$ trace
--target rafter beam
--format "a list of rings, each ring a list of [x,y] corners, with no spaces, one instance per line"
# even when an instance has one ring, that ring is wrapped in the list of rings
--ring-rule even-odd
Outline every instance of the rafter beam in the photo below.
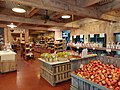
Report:
[[[7,25],[5,24],[0,24],[0,27],[7,27]]]
[[[51,18],[53,18],[61,13],[58,12],[55,12],[51,14],[50,17]]]
[[[113,1],[109,3],[98,7],[98,10],[103,13],[105,13],[113,10],[118,9],[120,8],[120,0],[113,0]]]
[[[18,24],[16,25],[19,26],[20,26],[24,23],[20,23]]]
[[[18,27],[20,28],[33,30],[39,30],[46,31],[50,31],[49,28],[41,27],[37,27],[25,26],[20,26],[22,27]]]
[[[25,17],[31,18],[33,16],[37,13],[40,9],[33,7],[31,9],[26,12]]]
[[[102,14],[101,17],[101,19],[102,21],[104,17],[104,20],[108,20],[109,22],[113,21],[111,22],[116,22],[118,19],[119,18],[111,15],[106,14]]]
[[[51,21],[46,22],[48,23],[44,23],[44,20],[34,19],[21,17],[12,16],[0,14],[0,21],[4,21],[13,22],[23,23],[32,24],[44,25],[57,26],[64,26],[65,23],[58,23]]]
[[[77,5],[78,4],[82,7],[87,7],[95,4],[101,1],[102,0],[76,0],[78,1]]]
[[[5,0],[7,1],[11,1],[21,4],[29,6],[38,8],[42,9],[46,9],[59,12],[62,12],[66,14],[72,14],[80,16],[85,16],[89,17],[98,18],[100,14],[99,13],[97,10],[93,9],[94,10],[83,8],[80,7],[82,6],[76,6],[76,4],[74,5],[67,2],[64,2],[60,0]]]

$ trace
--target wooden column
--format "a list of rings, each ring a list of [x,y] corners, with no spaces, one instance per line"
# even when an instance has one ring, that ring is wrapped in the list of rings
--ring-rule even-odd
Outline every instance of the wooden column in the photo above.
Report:
[[[4,38],[6,43],[7,41],[11,43],[12,45],[12,40],[13,42],[11,33],[10,28],[4,28]]]
[[[4,39],[6,43],[8,40],[8,32],[7,34],[8,31],[7,30],[9,29],[5,28],[4,29]]]
[[[25,31],[25,42],[29,42],[29,30],[27,28]]]
[[[20,34],[20,42],[22,42],[22,31]]]

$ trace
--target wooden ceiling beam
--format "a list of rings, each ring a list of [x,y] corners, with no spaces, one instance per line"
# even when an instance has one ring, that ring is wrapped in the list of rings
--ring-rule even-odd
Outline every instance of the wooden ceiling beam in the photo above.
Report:
[[[88,9],[84,8],[81,8],[81,6],[76,6],[77,4],[74,5],[67,2],[63,2],[62,0],[5,0],[7,1],[11,1],[21,4],[29,6],[38,8],[42,9],[46,9],[58,12],[61,12],[67,14],[71,14],[72,16],[72,14],[80,16],[84,16],[88,17],[97,18],[100,16],[98,15],[102,15],[95,9],[91,9],[93,10],[86,8]]]
[[[109,20],[109,22],[115,22],[120,18],[110,15],[106,14],[102,14],[101,17],[101,21],[104,17],[104,20],[107,20],[105,21]]]
[[[0,14],[0,21],[14,22],[22,23],[33,24],[44,25],[57,26],[63,26],[66,24],[64,23],[58,23],[51,21],[46,22],[48,23],[44,23],[44,20],[35,19],[29,18],[19,17],[6,15]]]
[[[86,7],[91,6],[101,1],[102,0],[77,0],[78,3],[76,3],[82,7]]]
[[[31,18],[33,16],[37,13],[40,9],[33,7],[31,9],[26,12],[25,17]]]
[[[4,27],[3,28],[8,26],[5,24],[0,24],[0,27]]]
[[[18,27],[20,28],[33,30],[39,30],[46,31],[50,31],[49,28],[41,27],[37,27],[25,26],[20,26],[22,27]]]
[[[17,26],[20,26],[24,23],[18,23]]]
[[[57,12],[55,13],[54,13],[49,17],[52,18],[59,18],[63,15],[65,14]]]
[[[105,13],[113,10],[118,9],[120,8],[120,0],[113,0],[113,1],[109,3],[98,7],[98,9],[101,13]]]

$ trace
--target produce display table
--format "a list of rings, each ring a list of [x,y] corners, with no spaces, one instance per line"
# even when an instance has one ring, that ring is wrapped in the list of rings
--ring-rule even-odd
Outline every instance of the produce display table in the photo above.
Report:
[[[101,47],[103,48],[99,47],[88,47],[78,46],[68,45],[69,47],[78,48],[78,47],[81,48],[85,48],[93,50],[95,50],[106,51],[109,49],[106,47]],[[120,51],[120,49],[116,49],[110,48],[109,50],[112,51]]]
[[[74,73],[72,73],[71,76],[71,86],[70,90],[109,90],[105,87],[100,85],[86,79],[78,76]],[[87,64],[92,60],[99,60],[105,64],[111,64],[117,67],[120,67],[120,58],[116,58],[105,56],[97,56],[93,57],[85,58],[73,60],[69,61],[71,62],[71,71],[74,71],[80,68],[81,64],[83,65]]]
[[[40,75],[46,80],[53,86],[55,86],[57,83],[65,81],[70,79],[71,66],[69,60],[67,61],[61,61],[51,62],[47,62],[41,58],[38,58],[38,59],[40,62]]]
[[[12,51],[0,51],[0,73],[4,73],[14,71],[16,71],[16,53]]]

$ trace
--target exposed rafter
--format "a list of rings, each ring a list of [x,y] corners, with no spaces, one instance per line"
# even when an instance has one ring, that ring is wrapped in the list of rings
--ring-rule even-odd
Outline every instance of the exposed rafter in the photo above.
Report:
[[[31,9],[26,12],[25,17],[31,18],[31,17],[37,13],[40,9],[33,7]]]
[[[51,18],[59,18],[64,14],[62,13],[57,12],[53,13],[50,17]]]
[[[68,14],[72,14],[70,15],[74,14],[80,16],[85,16],[90,17],[97,18],[100,16],[98,15],[102,15],[98,12],[96,11],[98,10],[92,9],[92,10],[84,8],[81,8],[81,6],[76,6],[77,4],[74,5],[67,2],[63,2],[62,0],[5,0],[7,1],[11,1],[21,4],[33,7],[44,9],[52,10],[53,11],[62,12]]]
[[[37,27],[25,26],[20,26],[19,28],[27,29],[34,30],[39,30],[46,31],[50,31],[49,28],[41,27]]]
[[[82,7],[87,7],[95,4],[101,1],[102,0],[77,0],[79,5]]]
[[[34,19],[21,17],[12,16],[0,14],[0,21],[4,21],[13,22],[23,23],[32,24],[44,25],[57,26],[64,26],[65,23],[58,23],[51,21],[46,22],[48,23],[44,23],[44,20]]]
[[[118,9],[120,8],[120,0],[113,0],[113,1],[109,3],[98,7],[99,11],[102,11],[100,12],[105,13],[113,10]]]

